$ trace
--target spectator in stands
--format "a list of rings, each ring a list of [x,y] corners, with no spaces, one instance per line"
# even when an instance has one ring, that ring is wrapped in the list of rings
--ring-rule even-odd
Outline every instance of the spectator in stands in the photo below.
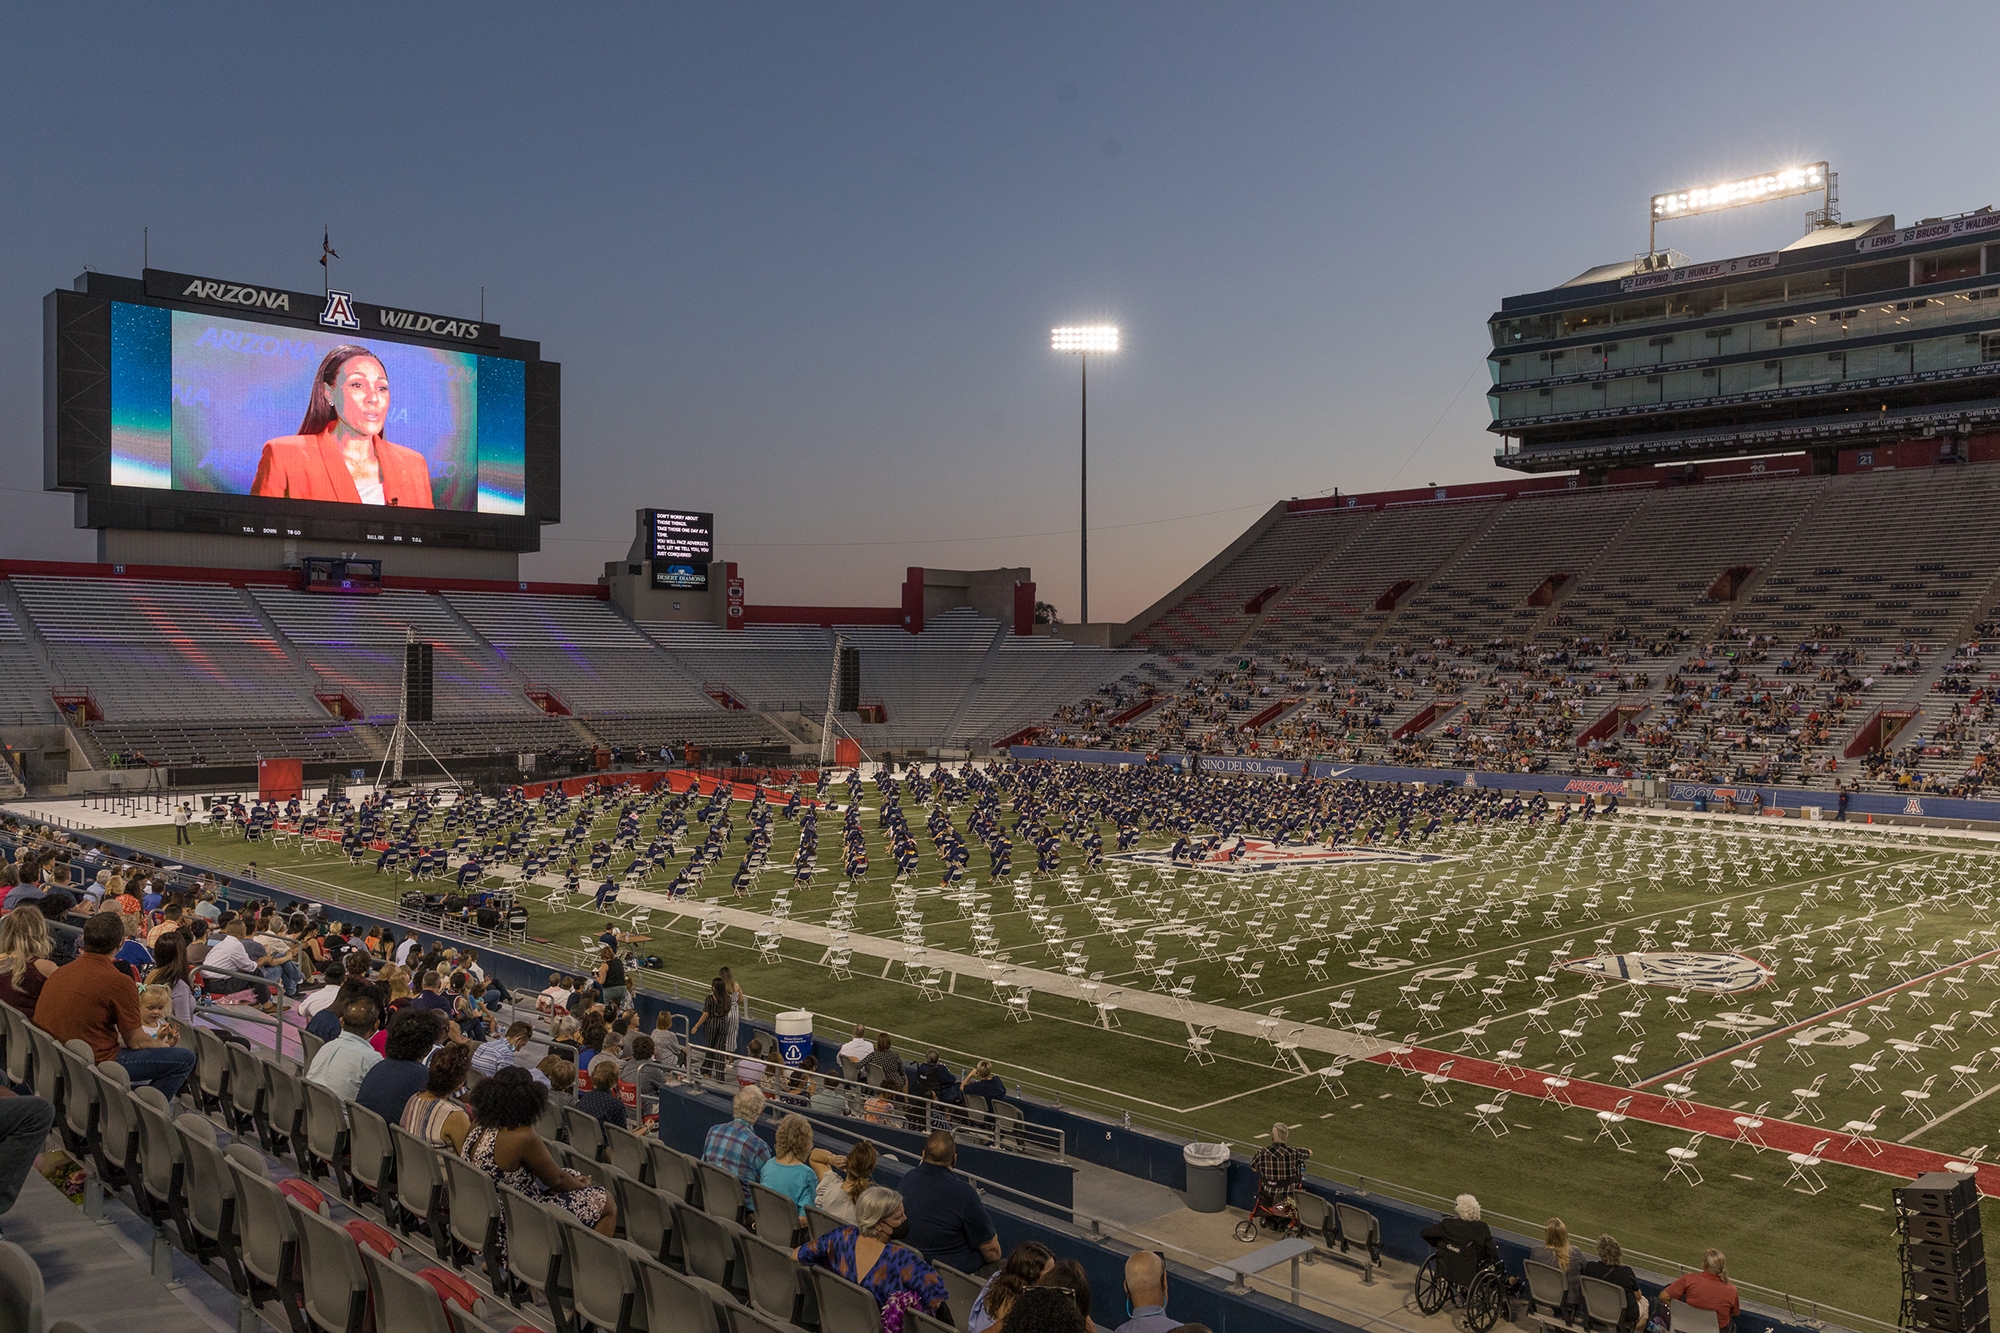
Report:
[[[762,1086],[768,1070],[762,1038],[753,1035],[747,1054],[737,1062],[735,1069],[735,1080],[739,1086]]]
[[[878,1152],[866,1139],[857,1141],[845,1156],[835,1156],[825,1149],[814,1149],[807,1160],[819,1177],[815,1203],[820,1210],[845,1222],[853,1222],[855,1202],[864,1191],[872,1185],[872,1173],[877,1164]]]
[[[118,916],[107,913],[93,916],[83,932],[83,952],[46,979],[36,1003],[36,1023],[58,1041],[82,1040],[90,1045],[96,1063],[117,1060],[125,1069],[132,1087],[153,1086],[171,1101],[195,1066],[195,1052],[147,1036],[142,1029],[136,983],[113,963],[112,956],[124,940],[124,925]]]
[[[1273,1124],[1270,1143],[1252,1158],[1251,1169],[1258,1178],[1260,1195],[1265,1203],[1274,1203],[1295,1193],[1303,1183],[1305,1163],[1311,1156],[1311,1150],[1291,1147],[1288,1142],[1289,1126],[1281,1121]]]
[[[1528,1257],[1530,1261],[1546,1264],[1563,1275],[1568,1288],[1570,1308],[1580,1309],[1582,1302],[1581,1281],[1584,1258],[1580,1250],[1572,1245],[1566,1224],[1559,1218],[1550,1218],[1545,1227],[1544,1243],[1532,1249]]]
[[[154,956],[143,940],[143,919],[137,911],[129,913],[118,913],[126,931],[126,938],[113,960],[141,977],[154,966]]]
[[[1625,1313],[1620,1325],[1623,1330],[1637,1329],[1646,1315],[1647,1299],[1640,1293],[1638,1280],[1632,1268],[1622,1262],[1622,1247],[1612,1236],[1603,1233],[1596,1242],[1596,1258],[1585,1262],[1581,1270],[1581,1276],[1601,1279],[1618,1286],[1626,1292]]]
[[[473,1121],[463,1146],[462,1157],[501,1184],[518,1190],[533,1200],[563,1208],[583,1224],[607,1236],[615,1234],[616,1210],[608,1191],[595,1185],[590,1178],[558,1167],[535,1127],[548,1106],[548,1091],[534,1081],[526,1070],[511,1066],[478,1084],[468,1099]]]
[[[250,975],[261,975],[245,944],[246,924],[241,914],[229,913],[221,924],[219,937],[214,937],[203,961],[204,986],[211,995],[230,995],[250,991],[261,1008],[270,1004],[270,990],[264,983],[247,979]]]
[[[181,1032],[172,1021],[172,997],[166,986],[147,984],[140,986],[138,994],[141,1028],[148,1036],[169,1044],[179,1045]]]
[[[729,1003],[724,1050],[732,1055],[741,1049],[739,1043],[739,1030],[743,1014],[747,1006],[747,997],[741,986],[735,980],[729,966],[719,968],[719,977],[724,987],[724,992]]]
[[[525,1021],[516,1021],[510,1025],[504,1035],[479,1045],[471,1056],[470,1069],[483,1077],[490,1077],[501,1069],[516,1064],[516,1056],[533,1038],[533,1026]]]
[[[8,891],[4,899],[0,899],[0,906],[9,912],[26,903],[37,900],[44,896],[48,890],[37,878],[24,873]]]
[[[1454,1202],[1454,1214],[1422,1230],[1421,1236],[1435,1247],[1444,1242],[1471,1253],[1478,1265],[1497,1264],[1501,1257],[1489,1226],[1482,1221],[1479,1201],[1471,1194],[1460,1194]]]
[[[895,1191],[872,1185],[855,1201],[856,1222],[830,1231],[795,1251],[799,1262],[825,1268],[868,1289],[884,1312],[885,1322],[901,1323],[900,1312],[916,1307],[950,1321],[944,1307],[950,1294],[942,1278],[920,1253],[892,1240],[907,1220],[901,1196]]]
[[[61,967],[76,959],[83,950],[83,934],[80,927],[69,923],[65,918],[77,906],[74,898],[67,891],[53,889],[30,904],[45,918],[51,941],[51,960]]]
[[[796,1226],[802,1227],[806,1225],[805,1209],[816,1202],[819,1177],[809,1160],[813,1154],[813,1133],[810,1123],[799,1114],[788,1114],[777,1124],[775,1154],[760,1170],[759,1180],[761,1184],[793,1200],[797,1208]]]
[[[563,1014],[567,1012],[570,999],[570,989],[565,985],[561,974],[551,973],[549,979],[549,985],[542,991],[538,993],[536,1006],[538,1012],[552,1016]]]
[[[416,930],[410,930],[394,950],[393,961],[399,966],[407,968],[419,948],[419,939]]]
[[[409,1008],[448,1012],[451,1008],[451,1001],[441,993],[442,978],[437,970],[429,970],[421,974],[419,993],[410,1002]]]
[[[670,1069],[655,1058],[656,1046],[652,1036],[642,1034],[631,1039],[631,1060],[624,1072],[627,1081],[632,1082],[643,1105],[644,1099],[657,1096],[669,1081]]]
[[[888,1033],[880,1032],[877,1037],[874,1050],[864,1063],[863,1067],[866,1072],[877,1077],[871,1077],[870,1081],[885,1087],[893,1080],[907,1087],[909,1083],[909,1074],[900,1055],[892,1049],[892,1039]]]
[[[608,1039],[608,1030],[601,1021],[592,1020],[586,1023],[581,1036],[581,1046],[575,1063],[579,1070],[588,1071],[601,1053]]]
[[[1169,1333],[1183,1326],[1166,1314],[1167,1292],[1167,1271],[1163,1257],[1151,1251],[1141,1250],[1129,1256],[1125,1266],[1124,1284],[1130,1315],[1115,1333]]]
[[[1662,1289],[1659,1299],[1666,1307],[1678,1299],[1697,1309],[1715,1312],[1722,1333],[1729,1333],[1741,1306],[1738,1288],[1728,1281],[1725,1254],[1711,1247],[1705,1253],[1701,1270],[1684,1274]]]
[[[1091,1290],[1087,1276],[1080,1263],[1073,1259],[1059,1259],[1034,1285],[1039,1289],[1052,1289],[1063,1294],[1071,1302],[1085,1329],[1095,1331],[1095,1326],[1088,1315],[1091,1308]]]
[[[10,911],[0,921],[0,1000],[15,1008],[32,1021],[35,1015],[36,1003],[47,979],[56,972],[57,966],[50,958],[52,944],[46,920],[39,911]]]
[[[576,1065],[556,1055],[545,1056],[536,1069],[547,1080],[549,1104],[559,1108],[576,1106],[578,1100],[575,1091]]]
[[[1054,1254],[1040,1242],[1029,1240],[1021,1243],[1008,1255],[1003,1266],[989,1278],[966,1316],[965,1333],[982,1333],[1000,1323],[1021,1292],[1032,1286],[1055,1265]]]
[[[368,1070],[353,1100],[382,1116],[390,1125],[399,1123],[409,1100],[428,1086],[429,1072],[425,1062],[446,1033],[443,1017],[434,1011],[411,1008],[396,1016],[388,1027],[383,1052],[384,1058]]]
[[[932,1049],[927,1052],[924,1060],[912,1068],[912,1088],[915,1095],[930,1098],[949,1105],[963,1105],[964,1095],[959,1079],[941,1059],[938,1050]]]
[[[892,1079],[878,1088],[871,1090],[864,1100],[862,1110],[863,1118],[871,1123],[885,1126],[900,1127],[902,1120],[900,1100],[905,1090],[901,1080]]]
[[[580,1093],[577,1099],[577,1108],[604,1123],[625,1128],[628,1122],[627,1108],[619,1094],[620,1066],[617,1058],[607,1055],[599,1055],[589,1067],[590,1088]]]
[[[461,1093],[472,1058],[472,1047],[467,1043],[447,1043],[431,1057],[426,1086],[408,1100],[399,1123],[402,1128],[433,1147],[448,1148],[455,1154],[461,1151],[470,1128],[469,1116],[457,1099]]]
[[[956,1144],[950,1132],[936,1129],[927,1137],[921,1162],[902,1177],[901,1191],[910,1218],[910,1242],[931,1259],[969,1273],[989,1272],[998,1264],[1002,1253],[997,1233],[973,1185],[955,1172]]]
[[[851,1082],[861,1080],[860,1067],[873,1055],[875,1048],[874,1043],[866,1037],[864,1024],[855,1023],[852,1038],[840,1048],[838,1053],[844,1078]]]
[[[1005,1083],[996,1076],[991,1060],[981,1060],[973,1068],[968,1079],[961,1087],[961,1094],[979,1096],[991,1101],[1004,1099],[1006,1095]]]
[[[191,986],[191,970],[186,957],[186,937],[178,932],[171,932],[156,939],[154,951],[155,965],[146,978],[148,984],[164,987],[168,993],[170,1010],[175,1021],[185,1028],[193,1022],[193,992]]]
[[[771,1151],[753,1129],[765,1107],[765,1095],[756,1087],[742,1087],[733,1098],[733,1119],[708,1129],[700,1159],[728,1171],[746,1183],[744,1194],[746,1208],[753,1205],[746,1184],[760,1179],[763,1166],[771,1159]]]
[[[341,1026],[337,1036],[321,1048],[309,1067],[306,1077],[331,1091],[344,1102],[354,1099],[366,1074],[383,1058],[371,1043],[379,1025],[381,1009],[372,996],[358,995],[340,1008]]]

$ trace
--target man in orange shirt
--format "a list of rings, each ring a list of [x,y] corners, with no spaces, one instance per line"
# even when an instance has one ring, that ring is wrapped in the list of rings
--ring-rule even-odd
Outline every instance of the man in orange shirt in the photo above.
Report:
[[[195,1067],[196,1053],[149,1036],[141,1026],[136,983],[113,962],[112,956],[126,939],[123,922],[115,913],[93,914],[83,930],[82,953],[48,978],[36,1006],[36,1023],[59,1041],[82,1040],[89,1045],[98,1064],[115,1060],[123,1066],[133,1087],[154,1086],[171,1101]]]

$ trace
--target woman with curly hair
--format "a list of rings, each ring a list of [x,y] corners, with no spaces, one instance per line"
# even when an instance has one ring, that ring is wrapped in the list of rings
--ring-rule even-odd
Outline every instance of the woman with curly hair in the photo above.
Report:
[[[525,1070],[511,1065],[482,1081],[470,1094],[471,1126],[463,1142],[462,1157],[497,1181],[539,1202],[552,1204],[571,1213],[580,1223],[608,1236],[615,1233],[616,1211],[608,1192],[585,1176],[559,1168],[534,1127],[547,1106],[547,1092]]]

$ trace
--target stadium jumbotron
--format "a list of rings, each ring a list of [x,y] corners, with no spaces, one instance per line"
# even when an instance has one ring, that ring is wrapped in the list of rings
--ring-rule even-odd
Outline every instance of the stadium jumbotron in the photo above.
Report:
[[[1497,462],[1527,476],[1281,502],[1129,622],[1052,624],[1029,568],[913,568],[873,606],[768,605],[698,496],[656,495],[595,583],[524,582],[518,560],[562,514],[561,366],[492,322],[196,274],[86,275],[46,297],[46,474],[98,540],[97,562],[0,561],[7,758],[0,1030],[20,1123],[44,1100],[54,1123],[28,1203],[68,1189],[94,1222],[243,1326],[401,1329],[866,1328],[884,1295],[795,1260],[911,1230],[910,1304],[956,1322],[1022,1296],[992,1266],[1073,1263],[1101,1328],[1158,1304],[1219,1330],[1562,1326],[1572,1255],[1581,1328],[1619,1328],[1630,1293],[1743,1330],[1986,1326],[1983,1257],[1972,1274],[2000,1076],[1992,625],[2000,590],[1998,215],[1841,223],[1830,194],[1811,232],[1778,252],[1699,265],[1661,250],[1504,303],[1490,323]],[[1494,1237],[1498,1269],[1425,1238],[1450,1213],[1449,1239]],[[82,1224],[23,1207],[30,1235]]]

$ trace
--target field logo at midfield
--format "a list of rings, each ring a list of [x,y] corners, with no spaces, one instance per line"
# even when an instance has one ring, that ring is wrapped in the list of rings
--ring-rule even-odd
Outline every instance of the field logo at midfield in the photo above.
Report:
[[[1693,990],[1708,994],[1729,994],[1755,989],[1769,983],[1775,975],[1773,968],[1743,954],[1724,952],[1665,952],[1661,953],[1628,953],[1572,959],[1561,964],[1562,969],[1601,979]]]
[[[1389,847],[1340,846],[1331,848],[1317,844],[1280,845],[1264,839],[1247,838],[1242,855],[1233,861],[1227,858],[1226,850],[1235,846],[1234,838],[1221,843],[1224,853],[1208,859],[1171,861],[1166,848],[1110,854],[1105,860],[1162,869],[1178,866],[1223,873],[1250,874],[1281,870],[1372,863],[1405,864],[1429,864],[1450,859],[1440,854],[1415,852]]]

